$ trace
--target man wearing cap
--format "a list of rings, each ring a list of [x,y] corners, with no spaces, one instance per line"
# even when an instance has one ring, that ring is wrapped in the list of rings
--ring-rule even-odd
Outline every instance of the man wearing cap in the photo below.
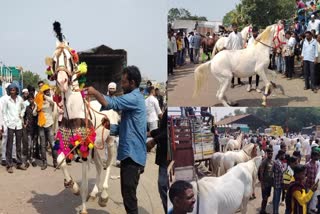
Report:
[[[237,24],[232,24],[233,32],[229,34],[228,38],[227,38],[225,43],[224,45],[224,49],[231,50],[238,50],[242,49],[244,45],[243,44],[243,40],[241,35],[242,34],[238,32],[238,28]],[[231,81],[231,88],[234,88],[234,76]],[[238,83],[239,85],[243,85],[239,77],[238,79]]]
[[[307,30],[309,31],[314,30],[316,31],[316,35],[320,34],[319,33],[319,27],[320,21],[319,19],[315,19],[315,15],[311,15],[311,20],[309,21]]]
[[[116,88],[116,83],[112,82],[111,81],[108,85],[108,90],[107,95],[113,97],[111,96],[115,96]]]
[[[6,166],[7,165],[6,158],[6,154],[7,136],[7,126],[4,124],[3,113],[2,111],[4,103],[9,97],[8,93],[7,95],[8,87],[10,84],[11,83],[6,83],[5,85],[5,89],[6,89],[3,96],[1,97],[0,98],[0,137],[2,134],[2,141],[1,150],[2,155],[1,160],[1,164],[2,166]],[[12,154],[14,161],[16,158],[16,149],[14,145]],[[15,146],[15,141],[14,144]]]
[[[16,140],[17,165],[17,169],[26,170],[25,166],[22,165],[22,158],[21,149],[22,137],[23,119],[25,111],[25,107],[23,103],[23,99],[19,96],[18,87],[16,84],[12,83],[8,86],[10,98],[9,96],[5,101],[2,110],[4,122],[8,129],[8,136],[6,148],[6,153],[7,169],[8,173],[13,173],[13,160],[12,156],[13,144],[13,138],[15,134]]]
[[[43,164],[41,168],[41,170],[43,170],[47,168],[46,144],[47,140],[48,141],[52,151],[53,163],[54,169],[57,165],[57,155],[56,150],[53,149],[54,140],[53,131],[53,112],[54,102],[50,95],[50,86],[46,84],[43,84],[40,89],[40,91],[37,95],[35,99],[35,101],[38,107],[37,112],[38,110],[38,120],[39,132],[40,140],[41,156]]]

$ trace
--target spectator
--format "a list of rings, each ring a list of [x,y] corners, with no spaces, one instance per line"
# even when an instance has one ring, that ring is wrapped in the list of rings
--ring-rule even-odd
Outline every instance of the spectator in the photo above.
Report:
[[[3,110],[3,106],[6,101],[10,96],[5,92],[9,91],[8,87],[10,84],[11,83],[6,83],[5,85],[5,89],[6,89],[4,94],[1,98],[0,96],[0,138],[2,135],[1,150],[2,155],[1,160],[1,165],[3,166],[7,166],[6,155],[6,149],[7,141],[8,137],[7,128],[6,124],[4,123]],[[12,152],[13,162],[16,162],[16,145],[14,141],[13,144],[13,150]]]
[[[287,40],[287,44],[285,45],[284,52],[286,67],[286,77],[289,79],[287,80],[291,80],[293,75],[294,69],[294,50],[296,42],[294,35],[289,31],[287,32],[286,32],[285,36]]]
[[[127,213],[138,214],[138,204],[136,194],[137,187],[139,183],[140,176],[143,172],[146,161],[146,135],[147,131],[146,126],[146,113],[145,100],[139,91],[139,87],[141,80],[141,75],[139,69],[134,66],[128,66],[123,70],[121,83],[124,93],[124,95],[116,97],[110,97],[101,95],[98,91],[91,87],[88,88],[88,94],[95,96],[98,101],[107,109],[121,110],[121,120],[119,132],[119,137],[118,158],[121,162],[120,171],[121,187],[121,191],[125,208]]]
[[[158,89],[157,87],[155,90],[155,96],[159,103],[160,109],[163,110],[164,106],[164,101],[163,97],[160,93],[159,87]]]
[[[306,181],[305,186],[307,190],[311,189],[314,184],[315,184],[315,180],[317,175],[318,169],[318,165],[317,163],[319,159],[319,153],[315,151],[312,151],[311,156],[311,160],[305,165],[306,169]],[[310,203],[309,207],[309,211],[314,211],[316,208],[316,203]],[[315,202],[316,197],[311,201],[314,202]],[[317,196],[312,196],[315,197]]]
[[[273,187],[274,178],[273,171],[274,161],[272,160],[273,154],[273,153],[272,149],[268,148],[266,151],[267,155],[267,158],[264,159],[261,164],[259,168],[258,177],[261,183],[262,195],[262,200],[260,214],[265,214],[266,212],[266,206],[271,193],[272,185]]]
[[[201,107],[200,109],[200,113],[203,118],[203,122],[205,122],[205,118],[208,117],[207,124],[208,125],[210,125],[210,122],[213,122],[213,115],[209,112],[208,111],[209,107]]]
[[[147,114],[147,118],[148,130],[151,131],[158,128],[158,121],[160,117],[161,119],[162,113],[162,112],[160,108],[158,100],[154,97],[155,93],[154,87],[149,87],[149,95],[145,102]]]
[[[34,96],[33,94],[29,94],[28,98],[29,104],[26,108],[26,111],[24,117],[24,125],[26,128],[28,142],[27,153],[26,166],[28,169],[29,165],[28,160],[32,165],[34,168],[37,164],[36,163],[33,155],[34,147],[37,142],[35,137],[38,130],[37,127],[37,107],[35,103],[34,102]]]
[[[45,170],[47,167],[46,143],[47,142],[49,142],[49,146],[51,147],[53,160],[53,167],[56,168],[57,164],[57,151],[53,148],[54,144],[53,127],[53,112],[54,102],[50,95],[50,89],[49,85],[45,84],[43,84],[40,89],[40,91],[37,95],[35,99],[36,105],[37,105],[38,117],[39,134],[40,138],[40,144],[42,164],[41,170]]]
[[[117,83],[111,82],[108,84],[108,90],[107,95],[111,97],[115,95],[117,89],[116,84]]]
[[[168,47],[167,55],[168,55],[167,69],[168,75],[172,75],[174,74],[173,70],[174,66],[174,50],[176,49],[176,45],[175,40],[173,36],[173,30],[170,29],[168,33],[167,45]]]
[[[299,165],[301,161],[301,152],[299,151],[294,151],[292,155],[297,158],[297,161]]]
[[[238,32],[238,28],[237,24],[232,24],[233,32],[229,34],[228,38],[226,41],[224,45],[224,49],[231,50],[239,50],[243,48],[244,47],[243,42],[243,40],[240,32]],[[234,78],[233,76],[231,83],[231,88],[234,88]],[[238,84],[243,85],[244,85],[241,81],[239,77],[238,79]]]
[[[168,214],[186,214],[193,211],[194,205],[196,201],[194,197],[194,194],[192,185],[185,181],[179,180],[172,184],[170,188],[169,193],[169,198],[171,202],[173,205],[173,209],[168,212]]]
[[[305,186],[304,182],[306,174],[306,167],[300,164],[298,164],[294,169],[294,176],[295,182],[291,183],[288,189],[286,199],[286,209],[288,213],[298,213],[307,214],[307,204],[311,199],[318,186],[318,181],[315,185],[314,184],[308,192]]]
[[[158,182],[158,188],[162,202],[165,213],[167,212],[167,197],[168,183],[167,168],[168,164],[167,155],[167,120],[168,122],[167,113],[167,109],[166,109],[161,120],[160,127],[148,133],[148,136],[152,137],[153,139],[148,142],[147,147],[149,152],[155,145],[157,145],[156,156],[156,164],[159,165]]]
[[[292,156],[289,160],[289,164],[287,168],[283,174],[283,179],[284,199],[287,192],[289,186],[293,181],[294,183],[294,172],[293,170],[298,163],[296,157]],[[285,214],[290,214],[286,207]]]
[[[295,146],[295,150],[297,151],[301,151],[301,143],[299,139],[297,139],[297,142]]]
[[[306,38],[303,44],[302,50],[303,64],[304,70],[305,86],[304,90],[306,90],[310,89],[310,79],[311,81],[311,88],[315,94],[317,91],[315,87],[315,63],[317,59],[318,55],[317,44],[316,40],[313,39],[310,31],[308,31],[304,34],[306,34]]]
[[[12,158],[13,140],[14,134],[16,138],[16,147],[17,165],[17,169],[26,170],[26,167],[22,165],[22,159],[21,148],[22,138],[23,118],[25,111],[25,107],[23,104],[23,100],[19,95],[18,86],[12,82],[8,87],[10,96],[5,101],[3,105],[3,109],[2,111],[4,122],[8,130],[8,136],[6,148],[6,155],[7,169],[8,173],[13,173],[13,162]]]
[[[285,158],[285,153],[283,150],[279,150],[278,155],[277,153],[276,159],[274,163],[273,171],[274,175],[274,189],[273,194],[274,192],[273,199],[273,213],[275,214],[279,214],[279,207],[281,196],[282,188],[283,174],[285,170],[285,168],[282,162]]]
[[[315,15],[311,15],[311,19],[308,24],[307,30],[310,31],[315,30],[316,35],[319,34],[319,28],[320,20],[315,18]]]
[[[190,32],[189,35],[188,39],[189,43],[189,52],[190,62],[194,63],[193,56],[193,47],[192,43],[194,35],[194,32]]]
[[[254,42],[258,35],[259,34],[258,29],[257,27],[253,27],[252,30],[252,36],[249,40],[247,45],[247,49],[248,48],[254,44]],[[261,93],[261,91],[258,87],[259,83],[259,76],[257,73],[256,78],[256,82],[255,86],[256,86],[255,88],[256,92]],[[249,84],[247,90],[249,92],[251,91],[252,77],[253,76],[249,77]]]
[[[194,56],[193,60],[195,64],[198,64],[199,62],[200,51],[201,43],[201,37],[197,31],[193,37],[192,36],[191,43],[194,51],[193,58]]]
[[[28,96],[29,94],[28,89],[24,88],[22,91],[22,97],[24,101],[27,101],[28,100]]]

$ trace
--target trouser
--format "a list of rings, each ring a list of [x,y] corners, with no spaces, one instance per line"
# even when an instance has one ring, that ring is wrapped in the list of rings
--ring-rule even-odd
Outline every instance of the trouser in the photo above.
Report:
[[[7,167],[12,167],[13,165],[13,159],[12,153],[13,147],[13,139],[15,134],[16,140],[16,153],[17,159],[16,157],[17,163],[17,165],[21,165],[22,163],[21,152],[22,134],[22,129],[16,130],[18,129],[12,129],[8,128],[8,136],[6,148],[6,155]]]
[[[182,64],[182,50],[178,50],[177,57],[177,65],[181,66]]]
[[[206,111],[201,111],[201,113],[200,113],[204,120],[203,122],[205,122],[205,118],[208,117],[208,119],[207,123],[209,124],[212,119],[213,119],[213,115]]]
[[[279,214],[279,207],[281,196],[282,188],[274,188],[273,201],[273,213],[275,214]]]
[[[292,78],[293,74],[294,66],[294,56],[285,56],[286,71],[286,75],[288,78]]]
[[[311,89],[315,89],[315,66],[314,62],[312,62],[304,60],[304,74],[305,84],[305,88],[308,89],[310,88],[310,81],[311,83]]]
[[[27,160],[31,162],[34,162],[35,161],[34,154],[34,149],[36,141],[35,135],[30,133],[27,133],[28,144],[27,153]]]
[[[185,62],[186,52],[186,48],[183,48],[181,52],[182,52],[182,58],[181,61],[183,65]]]
[[[190,48],[189,51],[189,55],[191,63],[192,62],[194,62],[193,57],[193,48]]]
[[[242,83],[241,82],[241,79],[239,77],[238,79],[238,84]],[[234,77],[232,77],[231,83],[234,84]]]
[[[199,63],[200,49],[194,49],[194,63]]]
[[[174,54],[173,63],[173,67],[176,68],[177,62],[178,53],[176,51]]]
[[[152,122],[148,122],[147,124],[149,132],[150,131],[151,131],[158,128],[158,121],[154,121]]]
[[[163,207],[165,212],[163,213],[167,213],[167,197],[168,185],[167,168],[166,166],[159,166],[158,186],[158,188],[159,192]]]
[[[214,138],[214,148],[215,152],[219,152],[220,150],[220,146],[219,139],[218,135],[215,135]]]
[[[41,154],[41,160],[45,163],[47,163],[46,148],[46,142],[48,141],[52,151],[53,163],[56,163],[57,161],[57,151],[53,149],[54,145],[54,138],[52,130],[52,126],[50,126],[46,128],[44,127],[39,127],[40,144]]]
[[[319,86],[320,84],[320,63],[317,63],[315,66],[315,85]]]
[[[3,129],[3,133],[1,147],[2,156],[2,160],[6,160],[6,149],[8,137],[8,130],[6,126],[4,126]],[[13,145],[12,156],[15,160],[16,158],[16,146],[15,146],[16,144],[15,135],[13,139],[13,143],[14,147]]]
[[[140,177],[140,174],[142,174],[144,170],[144,167],[136,163],[130,158],[127,158],[121,161],[120,171],[121,187],[121,192],[123,199],[124,204],[127,214],[138,214],[138,203],[137,201],[136,192]]]
[[[168,60],[167,65],[168,63],[168,69],[167,67],[168,71],[168,74],[173,74],[173,63],[174,55],[168,55]]]
[[[22,154],[24,157],[27,156],[28,148],[28,138],[27,129],[25,128],[21,129],[23,130],[22,139]]]
[[[260,76],[258,75],[256,75],[256,88],[257,88],[259,84],[259,80]],[[253,76],[249,77],[249,84],[251,87],[252,81],[252,77]]]
[[[277,71],[281,73],[285,71],[284,69],[286,68],[284,68],[283,57],[279,54],[276,58],[276,67]]]

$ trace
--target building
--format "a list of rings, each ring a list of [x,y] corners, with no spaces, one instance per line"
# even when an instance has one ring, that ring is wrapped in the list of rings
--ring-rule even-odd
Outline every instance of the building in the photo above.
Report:
[[[202,35],[206,35],[207,32],[210,32],[211,36],[214,33],[218,33],[219,31],[219,25],[222,25],[222,21],[206,21],[188,20],[175,20],[172,24],[172,28],[176,31],[182,31],[188,33],[195,30],[201,34]]]
[[[251,130],[257,130],[257,128],[266,126],[266,122],[255,116],[251,114],[245,114],[243,115],[231,116],[221,120],[218,122],[216,124],[220,131],[231,131],[235,130],[239,128],[244,132],[248,133]]]
[[[122,49],[118,49],[114,50],[104,45],[99,46],[85,51],[78,52],[79,56],[80,62],[86,62],[88,66],[88,72],[86,76],[87,80],[86,85],[95,87],[100,93],[106,94],[107,90],[107,87],[110,82],[115,82],[117,85],[117,92],[120,93],[122,92],[121,84],[120,83],[121,79],[122,71],[127,65],[127,52]]]

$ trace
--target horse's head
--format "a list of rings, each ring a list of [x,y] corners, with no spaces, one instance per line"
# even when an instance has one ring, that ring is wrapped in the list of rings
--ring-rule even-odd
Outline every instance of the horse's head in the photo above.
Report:
[[[57,40],[56,45],[56,49],[54,52],[53,57],[51,60],[51,64],[46,64],[52,67],[51,68],[53,73],[50,78],[52,80],[56,80],[56,83],[59,88],[62,92],[66,92],[71,84],[72,84],[72,79],[74,74],[75,74],[76,67],[75,60],[79,57],[74,57],[75,53],[68,45],[68,43],[64,38],[63,34],[61,32],[60,22],[54,22],[53,27],[54,25],[54,30],[56,34]]]
[[[280,22],[277,24],[272,25],[273,38],[274,48],[276,49],[283,46],[283,45],[287,43],[285,43],[285,38],[284,25]]]
[[[243,147],[243,150],[246,154],[252,158],[257,156],[257,145],[252,143],[250,143],[246,145]]]

